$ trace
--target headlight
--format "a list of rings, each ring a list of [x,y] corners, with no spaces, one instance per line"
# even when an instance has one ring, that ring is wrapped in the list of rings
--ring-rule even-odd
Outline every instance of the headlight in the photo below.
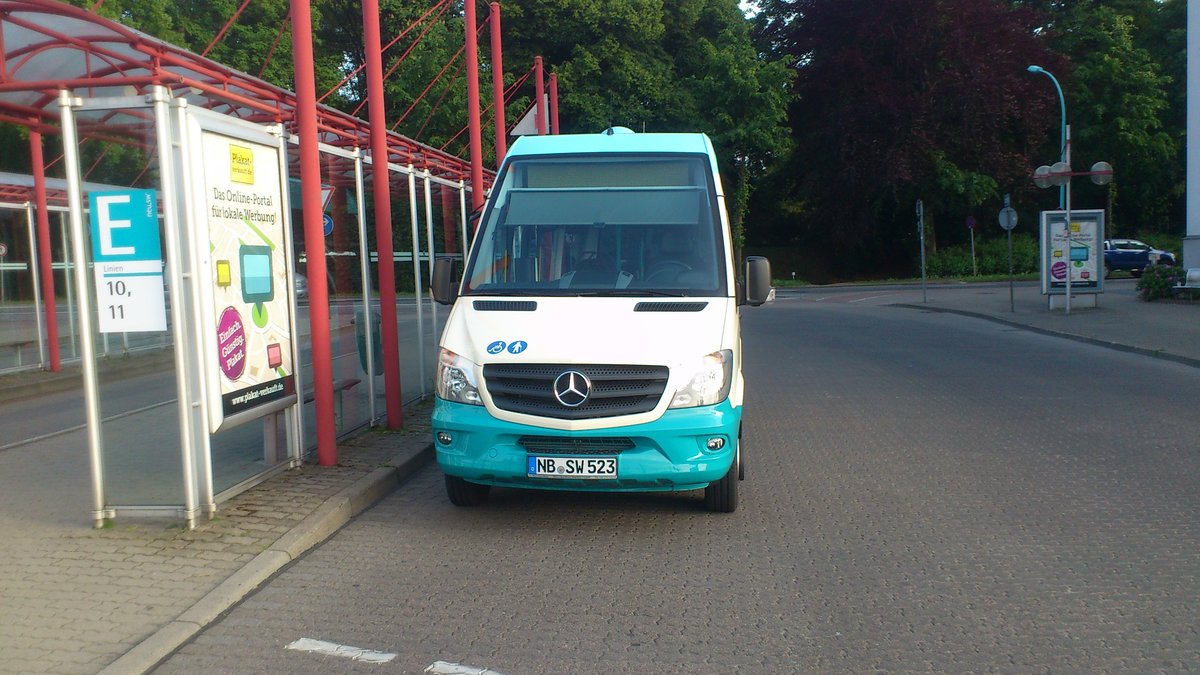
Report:
[[[436,395],[444,400],[475,405],[483,405],[475,375],[475,363],[449,350],[442,348],[439,352],[438,362],[435,377]]]
[[[706,355],[697,366],[687,385],[675,392],[670,408],[683,408],[717,404],[727,398],[731,387],[733,370],[733,355],[730,349]]]

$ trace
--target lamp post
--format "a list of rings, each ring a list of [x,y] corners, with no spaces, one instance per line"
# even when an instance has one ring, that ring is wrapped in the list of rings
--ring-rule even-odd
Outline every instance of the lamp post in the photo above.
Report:
[[[1028,65],[1027,71],[1033,73],[1039,73],[1048,77],[1052,82],[1059,98],[1061,115],[1060,128],[1060,161],[1067,162],[1067,141],[1066,108],[1064,95],[1061,87],[1058,81],[1054,75],[1048,71],[1037,65]],[[1066,190],[1065,186],[1060,186],[1059,209],[1065,209],[1065,196]]]
[[[1066,122],[1066,111],[1065,98],[1061,87],[1056,77],[1048,71],[1037,65],[1031,65],[1027,67],[1027,72],[1045,74],[1053,83],[1059,98],[1061,115],[1060,130],[1061,128],[1060,162],[1052,166],[1052,171],[1057,174],[1055,182],[1060,186],[1059,208],[1065,212],[1065,225],[1066,261],[1067,267],[1065,285],[1065,313],[1069,316],[1071,307],[1071,270],[1072,260],[1070,210],[1070,178],[1060,174],[1070,172],[1068,128]]]

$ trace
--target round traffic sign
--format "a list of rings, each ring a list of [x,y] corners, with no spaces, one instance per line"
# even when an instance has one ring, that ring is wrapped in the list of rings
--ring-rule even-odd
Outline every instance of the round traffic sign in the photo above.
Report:
[[[1010,207],[1004,207],[999,213],[999,223],[1002,228],[1009,231],[1013,230],[1017,224],[1018,218],[1016,210]]]
[[[1107,162],[1099,161],[1092,165],[1089,173],[1093,183],[1101,186],[1109,184],[1112,180],[1113,169],[1112,165]]]
[[[327,214],[323,214],[323,232],[325,236],[331,235],[334,228],[334,221],[331,215]]]
[[[1051,167],[1047,165],[1041,165],[1035,171],[1033,177],[1033,181],[1036,186],[1040,188],[1046,188],[1052,185],[1050,175],[1051,171]]]
[[[7,244],[3,242],[0,242],[0,257],[6,256],[8,249]]]
[[[1065,186],[1070,180],[1070,176],[1071,168],[1069,164],[1064,161],[1060,161],[1051,166],[1050,184],[1057,186]]]

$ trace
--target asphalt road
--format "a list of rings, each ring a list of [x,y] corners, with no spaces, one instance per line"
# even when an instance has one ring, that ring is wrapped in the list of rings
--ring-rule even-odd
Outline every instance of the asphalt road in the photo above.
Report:
[[[497,490],[483,509],[456,509],[447,502],[436,465],[428,468],[290,567],[161,665],[159,672],[420,672],[436,662],[455,662],[505,673],[984,671],[1021,672],[1192,671],[1200,659],[1200,467],[1195,420],[1200,398],[1195,368],[952,315],[875,305],[864,293],[810,297],[797,292],[745,315],[747,406],[741,507],[732,515],[706,513],[700,493],[608,496]],[[284,648],[303,637],[395,655],[383,664]]]

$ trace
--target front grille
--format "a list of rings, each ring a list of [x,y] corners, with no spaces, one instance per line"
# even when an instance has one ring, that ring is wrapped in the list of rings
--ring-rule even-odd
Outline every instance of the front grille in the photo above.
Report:
[[[518,444],[530,453],[560,454],[569,455],[618,455],[621,451],[633,448],[636,444],[628,437],[604,437],[590,438],[535,436],[525,436],[518,439]]]
[[[559,419],[587,419],[636,414],[653,410],[664,395],[669,370],[664,366],[546,364],[486,364],[483,371],[485,385],[497,407],[512,412]],[[575,408],[564,406],[554,397],[553,384],[560,375],[571,370],[583,373],[593,384],[588,401]]]

